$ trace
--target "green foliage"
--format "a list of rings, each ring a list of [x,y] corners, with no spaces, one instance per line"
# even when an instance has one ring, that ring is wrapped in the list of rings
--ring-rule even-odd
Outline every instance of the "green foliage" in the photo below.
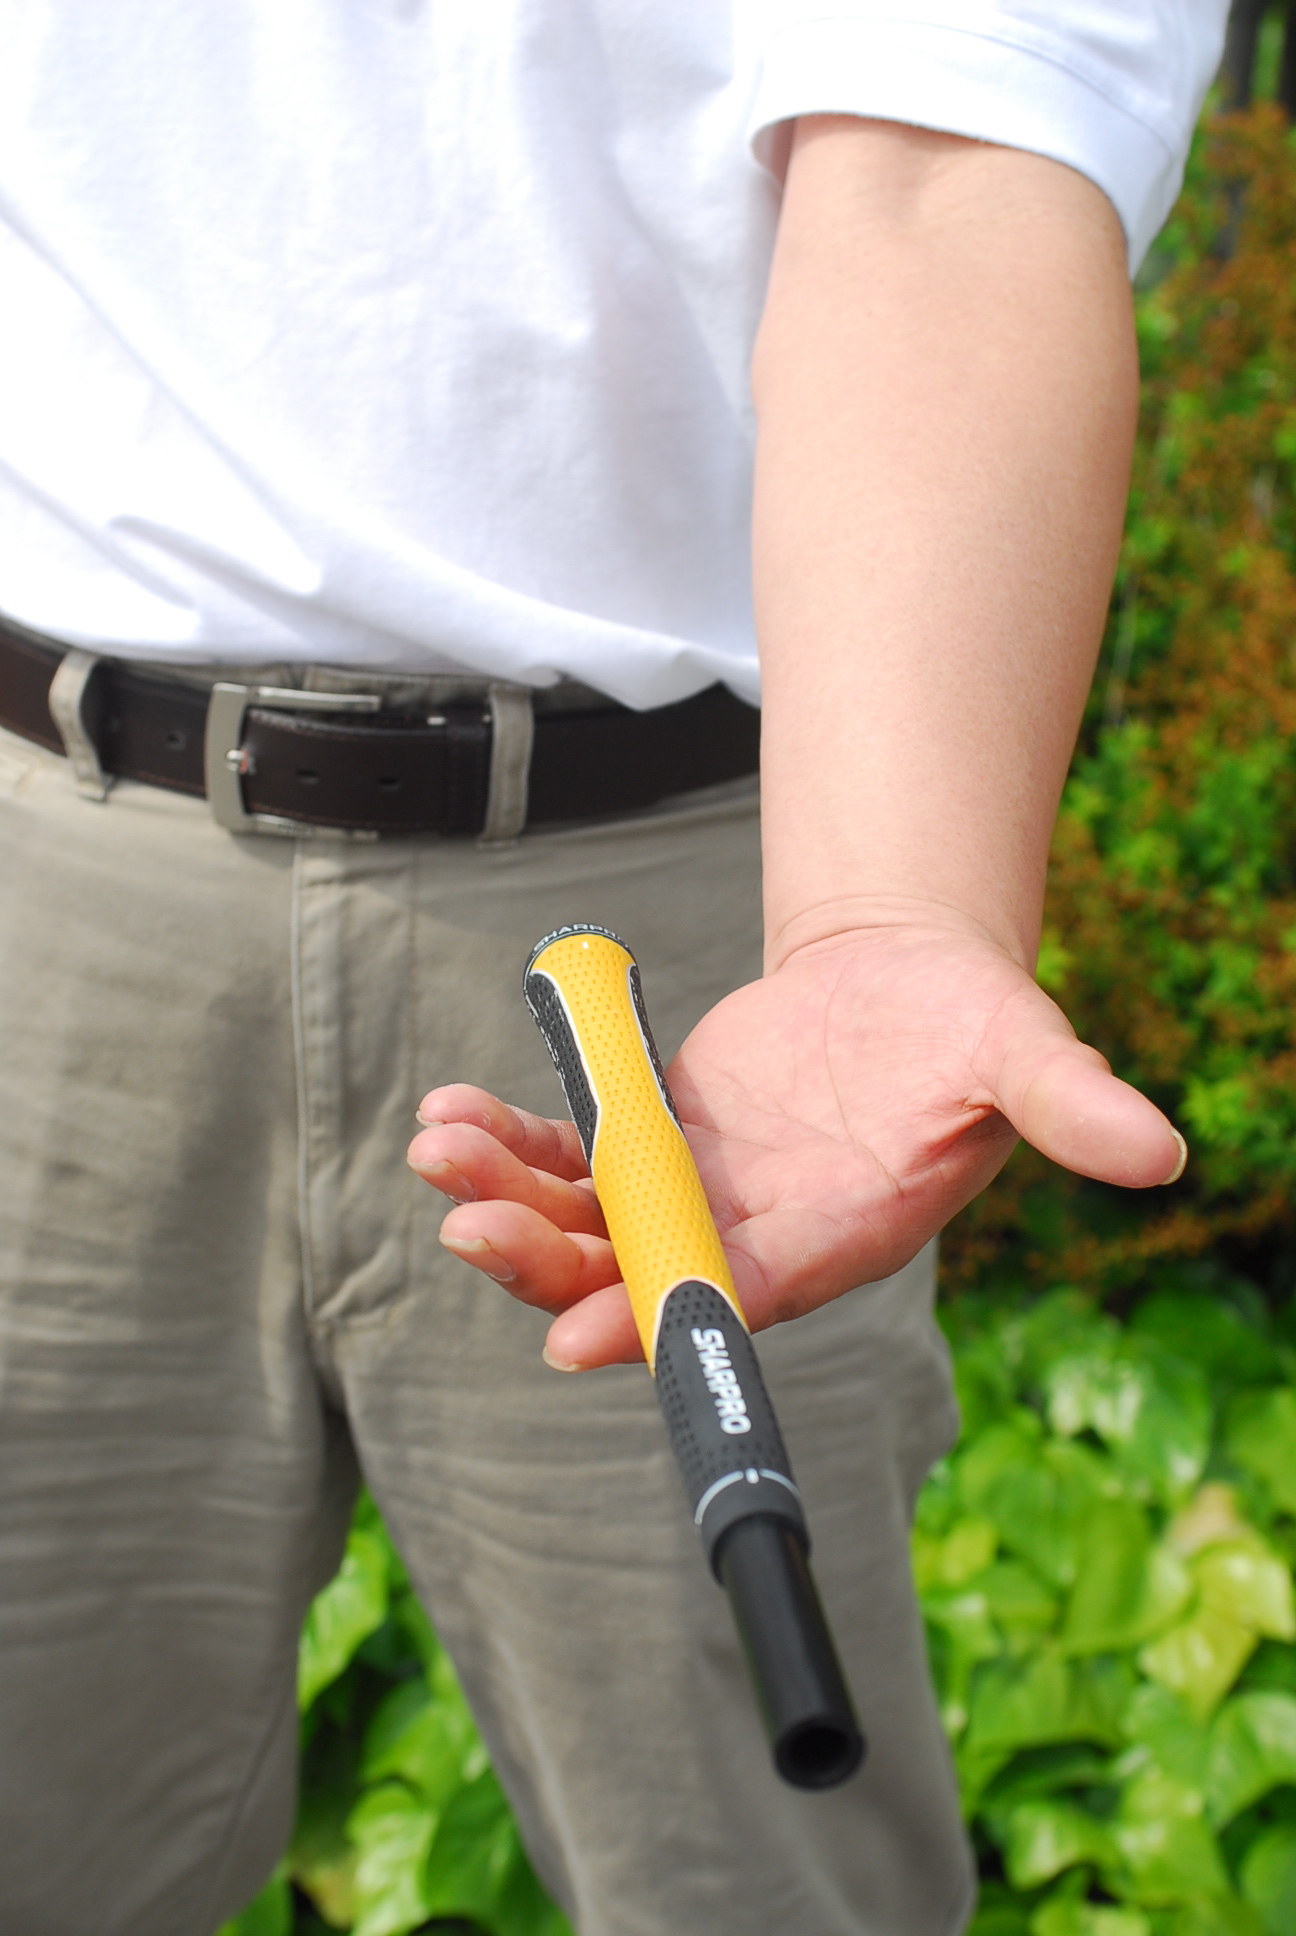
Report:
[[[1185,1178],[1160,1200],[1133,1198],[1065,1175],[1025,1150],[946,1237],[945,1284],[965,1290],[951,1312],[967,1428],[962,1446],[922,1501],[916,1555],[941,1695],[986,1880],[977,1936],[1253,1936],[1296,1929],[1296,1659],[1291,1563],[1296,1547],[1296,1387],[1292,1375],[1296,1121],[1296,250],[1296,140],[1278,111],[1264,107],[1206,129],[1137,313],[1144,392],[1130,510],[1104,657],[1058,822],[1040,977],[1091,1042],[1185,1127],[1193,1152]],[[1001,1609],[1003,1567],[1018,1568],[1012,1607],[1031,1607],[1036,1625]],[[1086,1294],[1039,1294],[1060,1280],[1084,1285]]]
[[[1062,1289],[1011,1315],[1001,1303],[967,1296],[947,1316],[967,1425],[959,1448],[933,1475],[920,1501],[912,1548],[937,1688],[987,1886],[975,1936],[1187,1936],[1215,1931],[1255,1936],[1296,1925],[1296,1618],[1291,1561],[1296,1548],[1296,1500],[1280,1452],[1296,1410],[1296,1355],[1275,1340],[1263,1306],[1219,1272],[1212,1294],[1151,1292],[1121,1324],[1079,1292]]]

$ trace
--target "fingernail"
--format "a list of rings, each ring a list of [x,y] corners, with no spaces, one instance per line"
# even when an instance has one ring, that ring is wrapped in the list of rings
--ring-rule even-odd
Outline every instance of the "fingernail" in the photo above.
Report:
[[[432,1127],[443,1126],[443,1119],[424,1115],[421,1109],[416,1112],[416,1120],[422,1127]]]
[[[457,1204],[476,1201],[476,1193],[467,1181],[449,1161],[443,1159],[430,1164],[418,1164],[418,1171],[430,1183]]]
[[[1183,1175],[1188,1159],[1188,1147],[1184,1138],[1177,1129],[1172,1129],[1172,1133],[1175,1139],[1179,1152],[1178,1159],[1171,1173],[1165,1178],[1163,1187],[1177,1181]]]
[[[545,1363],[556,1371],[565,1372],[580,1372],[584,1367],[577,1362],[563,1360],[552,1354],[547,1344],[542,1349],[542,1356]]]
[[[439,1233],[439,1240],[443,1246],[466,1260],[471,1259],[476,1266],[498,1283],[505,1285],[513,1281],[516,1273],[485,1238],[461,1239],[443,1232]],[[489,1256],[494,1263],[484,1261]]]

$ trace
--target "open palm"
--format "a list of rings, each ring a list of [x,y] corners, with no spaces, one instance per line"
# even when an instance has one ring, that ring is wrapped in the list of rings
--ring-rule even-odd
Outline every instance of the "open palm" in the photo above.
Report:
[[[998,1171],[1020,1133],[1057,1162],[1089,1176],[1136,1188],[1168,1181],[1182,1167],[1183,1145],[1163,1115],[1077,1039],[1063,1015],[1009,955],[976,934],[932,925],[861,930],[806,949],[712,1008],[690,1035],[667,1073],[753,1330],[790,1318],[898,1269]],[[457,1203],[443,1224],[443,1242],[524,1300],[557,1314],[545,1352],[554,1364],[584,1367],[639,1358],[640,1346],[578,1139],[571,1125],[539,1119],[462,1084],[426,1096],[409,1162]]]

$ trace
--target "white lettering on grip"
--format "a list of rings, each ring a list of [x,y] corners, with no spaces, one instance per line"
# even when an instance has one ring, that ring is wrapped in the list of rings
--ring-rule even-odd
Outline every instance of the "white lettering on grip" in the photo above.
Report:
[[[708,1389],[713,1395],[721,1429],[729,1435],[748,1433],[752,1428],[738,1378],[731,1365],[723,1332],[718,1329],[694,1327],[690,1333]]]

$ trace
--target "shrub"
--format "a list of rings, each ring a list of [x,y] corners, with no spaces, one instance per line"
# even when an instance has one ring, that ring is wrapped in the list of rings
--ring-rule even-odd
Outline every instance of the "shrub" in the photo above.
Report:
[[[1013,1317],[968,1298],[950,1314],[965,1429],[957,1452],[934,1473],[921,1499],[914,1539],[915,1573],[929,1628],[932,1667],[984,1878],[974,1936],[1289,1936],[1296,1920],[1296,1621],[1291,1567],[1296,1548],[1296,1358],[1250,1284],[1213,1269],[1148,1294],[1121,1325],[1076,1291],[1057,1290]]]
[[[1137,304],[1145,380],[1130,511],[1106,646],[1056,829],[1040,976],[1087,1038],[1185,1128],[1194,1155],[1182,1182],[1157,1203],[1073,1179],[1026,1149],[950,1230],[945,1246],[946,1290],[990,1280],[1038,1289],[1061,1278],[1112,1294],[1140,1283],[1154,1260],[1201,1256],[1215,1245],[1285,1294],[1296,1262],[1291,1198],[1296,1169],[1296,556],[1296,180],[1292,136],[1276,108],[1220,121],[1196,148],[1185,193],[1163,243],[1164,279]]]

